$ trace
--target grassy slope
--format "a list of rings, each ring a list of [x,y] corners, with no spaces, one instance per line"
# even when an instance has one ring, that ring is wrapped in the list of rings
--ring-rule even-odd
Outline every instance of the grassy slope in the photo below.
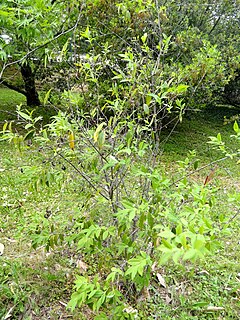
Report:
[[[0,87],[0,121],[1,125],[6,119],[8,121],[16,118],[15,109],[16,111],[16,106],[27,102],[23,95],[11,90],[7,89],[3,87]]]
[[[1,211],[0,215],[1,223],[0,229],[1,233],[0,242],[5,244],[5,252],[0,261],[0,318],[6,315],[8,311],[12,315],[12,319],[60,319],[66,317],[73,319],[92,319],[90,310],[85,309],[83,314],[78,311],[74,314],[65,310],[65,304],[70,297],[74,272],[79,257],[68,248],[59,247],[48,255],[41,247],[35,251],[31,248],[29,235],[35,232],[36,225],[60,225],[63,220],[76,213],[80,202],[77,183],[69,176],[68,181],[64,185],[41,189],[37,192],[29,186],[29,181],[21,181],[21,168],[30,163],[37,165],[40,155],[32,153],[30,157],[28,151],[19,153],[6,143],[1,143],[0,154]],[[240,286],[238,277],[240,257],[238,248],[239,236],[239,216],[232,223],[234,233],[225,237],[225,247],[214,256],[199,264],[196,268],[196,272],[172,266],[165,267],[163,271],[168,287],[159,289],[154,296],[152,301],[144,304],[141,308],[148,308],[159,319],[237,319],[240,314],[239,295]],[[195,149],[202,163],[206,163],[221,156],[211,150],[207,142],[209,135],[215,136],[220,130],[227,141],[232,133],[231,125],[223,127],[222,123],[223,115],[233,112],[223,108],[221,113],[212,109],[184,121],[171,136],[164,146],[165,152],[162,160],[165,166],[172,169],[176,160],[182,160],[186,155],[188,149]],[[221,194],[225,197],[225,190],[239,190],[239,173],[234,162],[229,162],[220,165],[213,183],[218,187]],[[15,105],[23,101],[21,96],[5,89],[0,89],[0,111],[8,107],[9,112],[14,112]],[[223,308],[225,310],[205,312],[206,305]],[[203,180],[207,171],[194,178]],[[53,213],[48,219],[44,217],[49,210]],[[167,304],[165,298],[171,296],[171,302]],[[94,263],[88,267],[94,270]],[[6,118],[2,115],[1,122]]]

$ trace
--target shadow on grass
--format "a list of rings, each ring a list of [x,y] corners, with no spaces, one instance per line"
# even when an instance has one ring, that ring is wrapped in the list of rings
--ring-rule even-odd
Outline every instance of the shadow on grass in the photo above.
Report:
[[[8,122],[12,121],[17,123],[18,119],[16,109],[18,105],[22,105],[22,110],[26,109],[30,111],[31,111],[31,108],[26,106],[26,100],[25,96],[21,94],[9,89],[4,87],[0,87],[0,128],[6,121]],[[54,108],[42,106],[38,106],[40,107],[34,107],[34,116],[36,117],[41,115],[43,118],[43,122],[44,124],[48,123],[50,118],[54,115],[55,115],[57,111]]]
[[[189,150],[196,150],[199,157],[203,160],[207,160],[212,157],[216,157],[218,153],[207,143],[210,136],[216,136],[220,132],[227,145],[230,140],[230,137],[233,133],[233,123],[224,124],[224,118],[230,118],[236,115],[240,114],[240,110],[236,108],[232,108],[225,106],[212,106],[201,111],[188,114],[183,120],[168,137],[169,132],[163,132],[161,138],[163,151],[171,158],[173,156],[177,154],[180,158],[185,158]],[[230,144],[234,148],[236,143]]]

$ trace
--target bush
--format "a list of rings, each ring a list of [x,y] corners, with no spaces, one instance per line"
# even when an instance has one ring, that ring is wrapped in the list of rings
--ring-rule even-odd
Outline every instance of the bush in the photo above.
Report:
[[[197,169],[198,163],[195,153],[191,152],[185,160],[178,163],[178,172],[173,180],[161,166],[157,165],[156,150],[142,135],[142,128],[136,125],[134,121],[122,121],[121,118],[113,117],[90,128],[86,120],[70,117],[63,113],[58,113],[47,126],[39,131],[35,130],[32,136],[34,143],[40,144],[41,149],[49,159],[61,159],[65,164],[60,167],[43,164],[36,173],[36,168],[25,170],[23,178],[31,179],[37,177],[39,182],[33,184],[33,188],[50,188],[54,183],[64,181],[64,176],[59,172],[72,171],[82,189],[81,194],[76,194],[82,204],[77,213],[61,221],[61,225],[54,223],[47,219],[31,230],[32,243],[34,247],[45,245],[48,250],[62,244],[67,244],[79,252],[81,259],[87,263],[94,262],[95,269],[90,272],[83,268],[76,280],[74,292],[68,305],[72,310],[87,303],[97,313],[103,307],[112,316],[117,317],[124,316],[131,319],[138,313],[137,307],[132,309],[128,306],[136,305],[136,301],[148,293],[148,287],[153,285],[161,266],[171,261],[175,264],[185,266],[213,253],[220,245],[219,240],[220,234],[228,231],[225,214],[215,213],[215,208],[218,190],[192,181],[188,177],[190,173]],[[26,128],[38,122],[22,111],[18,113],[27,121]],[[3,138],[11,137],[10,129],[6,126]],[[24,141],[22,137],[20,141],[23,146]]]

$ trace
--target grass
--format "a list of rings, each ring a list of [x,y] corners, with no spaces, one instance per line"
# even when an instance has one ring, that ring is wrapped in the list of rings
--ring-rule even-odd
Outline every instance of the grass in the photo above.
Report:
[[[94,319],[94,314],[88,307],[72,312],[66,309],[66,305],[71,295],[75,273],[79,271],[83,257],[72,246],[58,244],[53,251],[46,252],[45,245],[49,233],[41,233],[41,238],[36,236],[39,230],[51,230],[52,234],[69,233],[81,214],[81,185],[72,171],[63,169],[63,164],[58,162],[55,164],[62,174],[48,187],[40,186],[37,190],[32,182],[40,177],[38,169],[45,159],[45,155],[36,150],[29,153],[28,149],[20,152],[6,142],[0,142],[0,181],[1,185],[0,198],[1,212],[0,241],[5,247],[4,253],[0,258],[0,319]],[[215,254],[193,267],[189,264],[185,267],[170,264],[160,269],[167,286],[162,286],[157,282],[150,285],[150,300],[141,300],[136,303],[144,319],[159,319],[240,319],[240,287],[239,264],[240,260],[239,245],[239,226],[240,219],[238,215],[231,221],[236,209],[233,204],[229,217],[230,233],[226,233],[221,240],[224,244]],[[176,129],[164,145],[164,151],[161,161],[167,170],[174,170],[177,160],[184,160],[188,150],[195,149],[200,162],[204,164],[222,156],[207,144],[208,136],[216,136],[219,131],[232,149],[236,148],[237,144],[230,141],[230,136],[233,132],[232,125],[223,126],[223,115],[231,116],[237,111],[224,108],[220,110],[212,108],[183,121]],[[212,188],[218,188],[220,202],[219,213],[229,209],[229,203],[224,204],[228,193],[239,192],[239,172],[235,161],[228,161],[220,164],[212,184]],[[6,121],[8,115],[13,116],[15,105],[25,101],[22,96],[1,88],[0,93],[0,110],[6,110],[10,112],[2,114],[1,122]],[[95,262],[87,259],[89,274],[104,273],[104,270],[95,270]],[[208,169],[192,177],[203,182]],[[36,172],[27,172],[27,165],[36,166]],[[33,241],[38,241],[36,251],[32,246]]]
[[[16,106],[22,104],[26,103],[26,99],[23,95],[9,89],[2,87],[0,87],[0,122],[1,126],[5,121],[10,121],[14,119],[16,119],[16,115],[15,110],[16,112]]]
[[[18,119],[17,117],[16,110],[17,106],[22,105],[22,109],[26,109],[26,97],[23,95],[7,88],[3,87],[0,86],[0,124],[1,128],[2,126],[6,121],[10,122],[11,121],[18,123]],[[56,114],[56,110],[50,106],[40,106],[38,107],[34,107],[34,116],[36,117],[40,115],[43,117],[43,122],[47,124],[50,118],[50,117]]]
[[[233,123],[224,124],[225,116],[228,120],[235,115],[239,114],[239,109],[226,107],[215,107],[213,106],[184,119],[171,134],[169,137],[164,133],[162,137],[162,141],[161,145],[163,150],[163,160],[168,163],[174,163],[179,160],[183,160],[186,156],[188,151],[195,150],[197,154],[197,157],[203,165],[222,158],[223,154],[213,148],[211,144],[207,143],[210,141],[209,137],[212,136],[216,137],[218,133],[221,133],[222,139],[231,152],[239,148],[237,141],[231,138],[233,132]],[[236,162],[228,159],[217,164],[217,173],[228,178],[239,176],[239,168],[234,164]],[[204,178],[213,166],[210,165],[207,169],[201,171],[201,176]]]
[[[235,109],[236,108],[231,109],[226,107],[215,107],[213,106],[197,113],[191,115],[183,120],[181,124],[180,123],[167,140],[167,142],[164,147],[164,151],[167,152],[168,156],[172,153],[175,154],[177,150],[179,156],[183,155],[184,158],[186,155],[186,150],[191,150],[195,149],[198,155],[202,160],[211,158],[216,156],[211,147],[207,143],[209,140],[209,136],[216,136],[218,132],[222,132],[223,140],[229,140],[230,135],[233,134],[233,123],[230,123],[224,126],[224,117],[228,118],[239,113],[239,110]],[[236,147],[236,142],[233,146],[233,148]]]

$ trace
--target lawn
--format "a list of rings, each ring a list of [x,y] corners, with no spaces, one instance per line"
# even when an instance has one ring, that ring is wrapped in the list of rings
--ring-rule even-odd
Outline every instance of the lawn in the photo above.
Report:
[[[15,114],[16,106],[18,105],[26,103],[26,99],[23,95],[9,89],[2,87],[0,87],[0,122],[2,125],[4,121],[10,121],[14,119],[16,119],[16,112]]]
[[[106,265],[100,270],[96,269],[96,261],[76,250],[75,246],[67,243],[57,244],[53,249],[45,250],[49,232],[55,235],[62,233],[67,236],[78,221],[84,202],[81,182],[74,172],[61,161],[47,158],[38,148],[30,148],[19,150],[7,142],[0,142],[0,181],[1,185],[0,196],[0,216],[1,220],[0,231],[0,242],[6,247],[0,259],[0,319],[93,319],[96,315],[88,306],[72,311],[66,308],[72,292],[76,273],[81,274],[87,271],[89,277],[97,273],[104,277]],[[221,245],[214,254],[194,264],[176,265],[170,263],[161,267],[162,283],[152,283],[149,289],[150,295],[148,299],[137,300],[134,306],[140,310],[138,319],[240,319],[240,275],[239,228],[240,218],[236,202],[227,202],[231,193],[235,198],[240,189],[239,181],[240,173],[235,159],[219,163],[215,174],[208,187],[217,190],[215,214],[230,213],[222,223],[228,226],[220,239]],[[236,141],[232,142],[230,137],[233,133],[232,124],[223,125],[223,116],[230,117],[238,111],[223,107],[219,109],[213,108],[192,115],[176,128],[166,141],[167,134],[163,135],[161,147],[163,152],[159,159],[159,164],[171,176],[178,168],[177,161],[183,161],[190,150],[196,150],[196,156],[199,160],[199,167],[221,158],[222,154],[215,150],[208,144],[209,136],[216,136],[220,131],[227,145],[232,149],[239,148]],[[0,88],[0,99],[1,121],[16,119],[14,112],[16,105],[25,102],[24,97],[6,89]],[[35,185],[43,172],[38,168],[50,168],[53,164],[59,169],[57,178],[49,185]],[[202,184],[212,165],[194,173],[187,178]],[[85,212],[95,209],[87,206]]]

